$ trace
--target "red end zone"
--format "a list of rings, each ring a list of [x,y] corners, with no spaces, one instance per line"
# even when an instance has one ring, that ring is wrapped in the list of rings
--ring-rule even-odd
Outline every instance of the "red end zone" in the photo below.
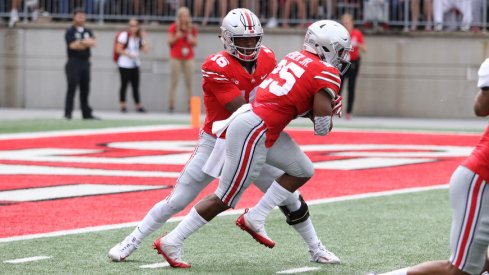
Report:
[[[134,131],[108,134],[3,140],[0,144],[0,218],[2,222],[0,238],[136,221],[140,220],[153,205],[168,195],[186,159],[190,154],[198,137],[198,131],[189,129],[174,130]],[[307,200],[319,199],[339,196],[443,184],[448,182],[451,174],[479,140],[479,135],[400,133],[388,133],[336,131],[326,137],[315,136],[308,130],[291,130],[290,134],[303,148],[314,163],[316,168],[314,177],[300,190]],[[91,194],[70,190],[75,186],[92,186],[114,188],[143,186],[147,188],[158,186],[157,190],[113,191]],[[237,208],[250,207],[262,196],[259,190],[252,186],[242,198]],[[49,187],[67,187],[55,190],[40,199],[33,199]],[[217,185],[216,180],[197,198],[199,199],[214,191]],[[179,215],[186,214],[190,206]]]

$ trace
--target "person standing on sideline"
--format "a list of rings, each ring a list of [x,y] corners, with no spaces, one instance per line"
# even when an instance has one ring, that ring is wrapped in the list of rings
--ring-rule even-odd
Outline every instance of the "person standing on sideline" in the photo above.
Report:
[[[192,94],[192,84],[193,78],[192,76],[194,68],[194,54],[193,49],[197,44],[197,30],[192,24],[189,9],[186,7],[180,7],[177,12],[176,21],[169,26],[168,35],[168,41],[170,48],[171,85],[169,99],[169,111],[173,112],[175,108],[175,102],[176,90],[179,78],[180,71],[183,70],[188,99],[188,103]]]
[[[487,274],[489,270],[489,261],[487,257],[487,251],[489,244],[489,225],[487,221],[489,217],[489,188],[485,189],[489,182],[489,124],[470,156],[453,172],[449,185],[449,189],[452,213],[452,223],[450,237],[450,245],[451,255],[449,260],[427,262],[411,267],[384,273],[386,275],[443,274],[463,275],[468,274]],[[476,116],[484,117],[489,115],[489,59],[486,59],[481,65],[478,73],[479,77],[478,84],[479,91],[475,99],[474,110]]]
[[[136,111],[142,113],[146,112],[140,101],[139,87],[140,73],[139,67],[141,63],[139,55],[141,51],[145,53],[148,51],[147,35],[140,27],[137,18],[133,18],[129,20],[129,26],[127,30],[119,33],[117,38],[116,51],[119,56],[117,62],[119,69],[121,81],[120,94],[120,109],[123,113],[127,112],[126,96],[126,92],[128,84],[131,83],[134,101],[136,106]]]
[[[9,23],[9,27],[14,27],[17,21],[18,22],[19,20],[19,14],[18,12],[21,8],[21,1],[19,0],[11,0],[10,3],[11,3],[11,7]]]
[[[83,9],[76,9],[73,14],[73,25],[66,30],[65,39],[67,46],[67,50],[68,60],[65,66],[65,70],[68,85],[65,103],[65,110],[64,117],[69,120],[72,118],[73,102],[77,86],[80,86],[80,101],[83,119],[100,119],[92,115],[92,110],[88,102],[90,78],[90,62],[89,60],[91,53],[90,49],[96,45],[96,41],[92,31],[85,27],[86,18]]]
[[[353,110],[354,101],[355,97],[356,79],[359,71],[361,59],[360,52],[366,52],[367,50],[364,40],[363,35],[359,29],[355,28],[354,29],[353,18],[351,14],[345,13],[341,18],[341,22],[350,34],[353,51],[350,56],[350,60],[351,64],[348,70],[345,74],[341,76],[342,80],[342,84],[347,78],[348,82],[348,91],[346,117],[347,120],[351,119],[351,115]],[[340,90],[340,94],[341,94],[344,84]]]

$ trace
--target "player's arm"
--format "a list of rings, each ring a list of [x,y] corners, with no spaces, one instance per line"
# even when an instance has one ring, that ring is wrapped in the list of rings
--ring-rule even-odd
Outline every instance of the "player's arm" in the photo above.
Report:
[[[314,126],[314,134],[323,136],[326,135],[331,131],[333,124],[332,125],[333,105],[333,96],[334,92],[329,89],[322,89],[314,95],[313,109],[312,111]]]
[[[85,44],[85,47],[90,48],[96,46],[96,42],[95,38],[90,30],[89,32],[88,32],[90,36],[86,38],[85,38],[81,41],[84,46]]]
[[[474,111],[477,116],[482,116],[480,117],[488,116],[489,114],[489,87],[482,87],[479,91],[475,98]]]
[[[68,45],[69,49],[73,50],[77,50],[77,51],[86,49],[86,46],[81,42],[82,41],[75,38],[75,33],[71,31],[67,31],[66,36],[65,34],[65,39]]]
[[[243,105],[247,103],[246,102],[243,96],[240,95],[231,100],[230,102],[224,105],[225,109],[232,113],[236,111],[238,109]]]
[[[69,44],[69,48],[72,50],[79,50],[79,51],[87,49],[87,46],[83,44],[81,40],[76,40],[74,41]]]

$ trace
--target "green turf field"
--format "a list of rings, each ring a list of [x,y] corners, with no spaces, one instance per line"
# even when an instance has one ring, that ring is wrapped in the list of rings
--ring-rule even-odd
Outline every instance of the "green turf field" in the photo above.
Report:
[[[450,215],[447,189],[346,201],[311,206],[311,213],[319,236],[328,247],[342,259],[341,265],[322,265],[308,262],[308,254],[305,246],[290,226],[285,223],[282,214],[277,210],[273,211],[267,222],[268,233],[277,243],[275,248],[269,249],[256,243],[252,238],[234,225],[236,216],[219,217],[190,238],[186,244],[184,257],[194,265],[190,270],[177,270],[166,267],[151,269],[144,269],[140,266],[164,261],[151,247],[152,242],[157,236],[153,235],[143,242],[141,248],[124,263],[111,263],[107,257],[108,250],[130,232],[131,228],[13,242],[0,244],[1,257],[0,268],[2,274],[175,274],[275,274],[280,271],[303,267],[319,267],[321,270],[311,271],[302,274],[364,274],[368,271],[386,271],[432,259],[447,259],[449,255],[448,242],[450,223]],[[42,255],[53,258],[22,264],[9,264],[2,261]],[[164,226],[163,231],[170,231],[177,223],[170,223]]]
[[[125,127],[134,126],[155,125],[170,124],[168,123],[179,124],[178,122],[161,120],[162,121],[150,120],[88,120],[74,119],[69,121],[58,119],[33,119],[31,120],[22,120],[0,121],[0,133],[9,133],[32,132],[45,131],[60,130],[83,129],[96,129],[112,127]]]

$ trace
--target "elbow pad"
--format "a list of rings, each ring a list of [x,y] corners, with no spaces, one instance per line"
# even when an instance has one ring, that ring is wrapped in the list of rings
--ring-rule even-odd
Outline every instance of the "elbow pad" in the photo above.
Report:
[[[331,122],[332,118],[331,116],[315,116],[314,119],[314,134],[317,135],[324,136],[328,134],[331,126]]]

